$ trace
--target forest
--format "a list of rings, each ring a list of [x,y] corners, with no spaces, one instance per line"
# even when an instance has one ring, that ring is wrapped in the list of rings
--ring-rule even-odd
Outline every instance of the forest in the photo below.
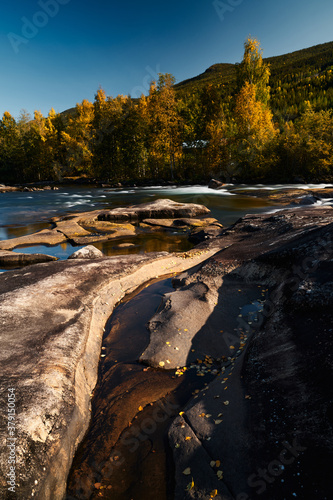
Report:
[[[85,100],[66,112],[58,114],[52,109],[46,118],[36,110],[33,118],[23,111],[17,120],[6,110],[0,122],[0,183],[24,183],[48,180],[61,181],[65,178],[82,177],[111,183],[120,182],[142,183],[153,180],[180,182],[201,182],[213,177],[229,182],[308,182],[333,181],[333,42],[274,58],[263,59],[260,43],[250,36],[244,43],[244,55],[241,64],[216,64],[198,77],[176,84],[172,74],[159,74],[158,80],[151,82],[149,94],[136,98],[125,96],[109,97],[100,87],[93,102]]]

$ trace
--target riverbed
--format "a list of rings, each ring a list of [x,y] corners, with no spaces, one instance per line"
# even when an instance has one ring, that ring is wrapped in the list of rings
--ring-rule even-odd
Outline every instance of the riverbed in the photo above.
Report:
[[[225,226],[233,224],[238,218],[251,213],[259,213],[281,209],[280,203],[238,193],[242,190],[253,191],[260,189],[277,190],[289,188],[296,189],[306,189],[323,188],[330,185],[325,184],[315,185],[239,185],[229,184],[217,191],[204,186],[158,186],[111,189],[99,188],[92,186],[65,186],[53,191],[17,192],[4,193],[0,195],[0,240],[9,239],[33,233],[43,229],[52,227],[52,218],[74,213],[100,209],[109,209],[125,205],[148,202],[160,198],[167,198],[178,202],[203,204],[211,210],[212,215]],[[186,238],[178,233],[163,232],[147,235],[140,235],[136,238],[117,240],[118,246],[113,242],[94,244],[107,256],[128,253],[145,253],[155,251],[187,251],[191,246]],[[80,247],[73,248],[70,244],[66,243],[54,247],[36,246],[18,249],[19,252],[32,253],[45,253],[64,259]],[[131,248],[120,248],[119,244],[128,242],[135,243]]]

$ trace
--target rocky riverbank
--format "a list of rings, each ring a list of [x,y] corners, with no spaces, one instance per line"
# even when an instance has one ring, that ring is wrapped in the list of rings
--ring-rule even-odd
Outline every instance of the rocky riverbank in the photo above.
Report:
[[[333,228],[332,207],[310,207],[285,210],[278,213],[247,216],[185,254],[160,254],[52,262],[6,273],[0,280],[2,335],[2,359],[1,404],[6,407],[9,387],[15,388],[17,401],[16,481],[19,498],[61,499],[65,496],[66,480],[74,454],[88,427],[92,392],[95,386],[105,322],[119,299],[154,276],[184,272],[174,279],[174,290],[165,294],[162,305],[148,320],[149,338],[137,365],[137,384],[130,385],[134,400],[124,418],[119,419],[120,402],[128,390],[125,379],[119,387],[111,381],[109,398],[120,401],[106,410],[112,436],[110,450],[97,449],[91,470],[84,471],[94,483],[93,497],[117,498],[113,485],[114,477],[101,473],[112,458],[112,447],[131,426],[138,413],[174,389],[185,371],[205,382],[173,416],[166,431],[170,450],[168,475],[172,475],[172,499],[191,499],[330,498],[330,466],[333,448],[332,417],[332,376]],[[1,498],[11,498],[7,488],[7,422],[1,421]],[[94,222],[111,223],[112,215],[93,216]],[[158,386],[160,371],[171,375],[165,385]],[[137,394],[146,394],[137,407]]]
[[[44,229],[36,233],[6,240],[0,241],[0,263],[1,267],[27,265],[33,263],[47,262],[55,259],[49,255],[37,254],[31,254],[24,257],[24,252],[17,254],[11,250],[38,245],[53,246],[68,243],[74,246],[88,245],[110,241],[116,241],[123,238],[129,238],[133,240],[140,235],[146,235],[158,232],[172,232],[187,236],[189,240],[198,243],[206,238],[214,236],[221,231],[222,225],[215,219],[210,216],[210,212],[206,207],[197,204],[179,203],[166,199],[161,199],[152,202],[126,207],[121,207],[110,210],[98,210],[53,218],[50,222],[54,226],[50,229]]]

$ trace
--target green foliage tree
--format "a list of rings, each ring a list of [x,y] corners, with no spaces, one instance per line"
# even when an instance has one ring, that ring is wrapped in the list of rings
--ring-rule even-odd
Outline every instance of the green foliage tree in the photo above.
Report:
[[[306,110],[296,122],[286,124],[284,133],[280,138],[278,151],[280,158],[280,164],[281,174],[285,179],[289,179],[294,176],[307,180],[318,181],[327,180],[331,179],[333,172],[333,112],[329,110],[314,111],[309,101],[306,105]]]
[[[23,165],[22,158],[22,154],[20,132],[17,122],[7,110],[3,115],[0,124],[0,182],[18,182],[22,174],[20,174]]]

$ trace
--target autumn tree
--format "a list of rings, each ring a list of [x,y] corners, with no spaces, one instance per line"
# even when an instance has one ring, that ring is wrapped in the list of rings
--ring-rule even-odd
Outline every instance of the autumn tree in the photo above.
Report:
[[[149,94],[147,101],[147,114],[149,126],[149,135],[147,145],[149,160],[149,164],[153,177],[168,175],[166,169],[168,167],[170,178],[173,179],[177,163],[180,159],[182,154],[181,119],[179,111],[174,88],[175,78],[170,74],[159,74],[158,82],[152,81]]]
[[[120,120],[118,133],[119,161],[119,166],[121,170],[123,179],[141,179],[145,178],[147,171],[147,161],[146,136],[148,131],[147,114],[147,102],[146,97],[142,95],[137,104],[128,96],[123,103],[122,110],[122,119]]]
[[[256,92],[255,96],[257,101],[267,105],[270,98],[270,89],[268,85],[269,84],[270,72],[269,66],[263,61],[262,54],[262,50],[260,47],[260,42],[254,38],[248,37],[244,44],[244,54],[242,62],[237,66],[237,82],[238,90],[239,92],[246,83],[254,86]]]
[[[120,139],[122,125],[125,118],[124,113],[124,107],[128,99],[128,96],[119,95],[115,98],[106,96],[105,91],[100,88],[95,97],[94,106],[94,119],[93,123],[94,133],[93,161],[95,173],[101,177],[113,179],[123,177],[122,166]]]
[[[236,140],[234,143],[234,148],[233,155],[242,167],[247,169],[247,175],[251,172],[255,175],[260,174],[269,167],[269,147],[276,134],[276,130],[273,123],[273,116],[268,106],[269,96],[269,89],[268,85],[269,77],[269,68],[263,62],[258,40],[248,38],[245,44],[244,58],[239,67],[238,76],[238,82],[241,87],[236,97],[234,112],[234,120],[236,127]]]
[[[333,114],[331,110],[322,111],[315,112],[309,101],[305,103],[306,108],[304,113],[294,122],[286,123],[284,133],[280,136],[278,153],[280,158],[279,173],[283,180],[294,178],[301,178],[306,180],[319,181],[332,178],[333,170]]]
[[[92,103],[87,100],[83,100],[82,103],[76,105],[75,112],[68,115],[66,129],[61,132],[61,141],[65,151],[66,164],[67,168],[65,173],[68,175],[75,175],[80,174],[91,175],[92,171],[92,148],[93,130],[92,126],[94,115],[94,107]]]

